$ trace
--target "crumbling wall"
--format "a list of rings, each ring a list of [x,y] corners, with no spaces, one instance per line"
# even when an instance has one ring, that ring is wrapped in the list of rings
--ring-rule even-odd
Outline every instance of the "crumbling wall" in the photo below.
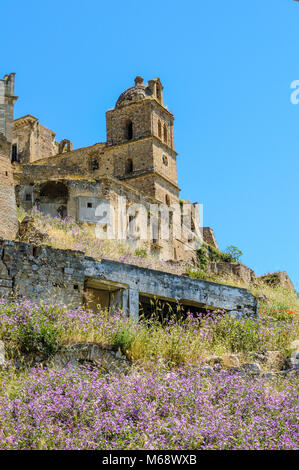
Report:
[[[198,280],[112,261],[104,260],[100,262],[93,259],[84,257],[83,253],[69,250],[60,250],[54,249],[49,246],[34,246],[26,243],[0,240],[0,297],[21,296],[33,301],[69,305],[73,307],[91,302],[94,307],[98,303],[108,303],[108,295],[103,292],[109,292],[109,303],[111,308],[122,308],[130,313],[132,317],[137,319],[139,315],[139,296],[144,295],[201,307],[211,307],[217,309],[224,309],[233,313],[257,315],[257,301],[248,290],[235,287]],[[94,290],[90,298],[90,288]]]
[[[217,242],[212,228],[208,227],[204,227],[202,228],[203,236],[203,241],[207,244],[217,249],[218,249],[218,244]]]
[[[260,280],[265,283],[275,287],[275,286],[279,286],[289,290],[292,292],[295,292],[295,288],[293,283],[285,270],[281,272],[269,273],[268,274],[257,277],[257,280]]]
[[[255,280],[255,275],[254,271],[245,265],[240,263],[218,262],[210,262],[208,268],[208,272],[214,274],[223,278],[235,278],[240,281],[246,284],[249,284]]]
[[[13,124],[13,133],[12,142],[16,147],[17,161],[23,164],[35,162],[36,160],[48,158],[58,153],[58,146],[55,141],[56,133],[40,124],[37,118],[31,115],[27,115],[15,120]]]
[[[84,287],[84,269],[82,265],[83,253],[67,250],[56,250],[46,246],[39,247],[20,242],[4,241],[0,241],[0,296],[9,297],[11,294],[21,296],[31,300],[39,302],[42,300],[54,304],[56,303],[74,305],[79,305],[83,303]]]

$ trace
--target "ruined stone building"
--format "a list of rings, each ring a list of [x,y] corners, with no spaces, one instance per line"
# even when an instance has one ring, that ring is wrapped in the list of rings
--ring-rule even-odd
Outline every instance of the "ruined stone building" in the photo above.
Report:
[[[191,204],[187,201],[180,201],[177,177],[177,156],[174,143],[174,116],[163,103],[163,87],[159,78],[152,79],[145,85],[141,76],[136,76],[135,85],[122,93],[116,102],[115,107],[106,113],[107,138],[106,142],[74,150],[70,140],[55,141],[55,133],[40,124],[36,117],[28,115],[15,120],[13,124],[11,159],[14,171],[17,204],[29,210],[35,207],[39,210],[52,216],[69,216],[79,223],[100,224],[103,234],[108,231],[111,223],[111,217],[115,217],[115,230],[124,234],[122,239],[137,247],[142,248],[164,260],[195,260],[195,244],[204,237],[211,243],[217,244],[210,229],[200,230],[199,208],[197,203]],[[161,213],[152,214],[152,207],[156,204],[167,209],[169,237],[165,237],[161,232]],[[144,236],[138,236],[138,211],[135,206],[140,205],[140,211],[147,211],[147,221],[143,226]],[[120,200],[124,201],[126,212],[125,230],[120,227]],[[109,215],[103,219],[99,206]]]
[[[190,261],[195,257],[196,237],[203,236],[209,244],[217,244],[210,229],[197,231],[199,223],[196,203],[190,205],[190,228],[186,221],[185,207],[188,203],[179,200],[179,189],[177,184],[176,153],[174,149],[173,126],[173,116],[163,104],[163,89],[159,79],[151,80],[146,87],[138,76],[133,87],[121,94],[114,109],[107,112],[107,142],[73,151],[71,141],[56,142],[54,132],[39,124],[38,119],[30,115],[13,120],[14,104],[17,98],[14,94],[14,73],[0,79],[0,298],[13,296],[22,297],[35,301],[43,301],[75,306],[84,304],[93,309],[106,308],[110,310],[121,309],[137,320],[139,315],[147,311],[153,298],[174,306],[178,303],[186,309],[224,309],[235,316],[246,314],[256,316],[258,311],[258,302],[248,290],[153,270],[118,262],[106,260],[97,261],[81,252],[56,249],[46,245],[41,246],[18,241],[17,204],[29,210],[34,207],[47,214],[73,217],[78,223],[98,224],[98,218],[108,233],[112,213],[119,211],[119,199],[125,200],[125,225],[129,226],[124,238],[135,246],[143,246],[164,259],[178,259]],[[145,229],[149,236],[143,240],[130,227],[138,218],[138,210],[145,212]],[[163,238],[163,221],[160,213],[151,215],[158,203],[168,210],[169,216],[166,220],[171,234],[169,238]],[[106,216],[96,213],[99,206],[106,211]],[[117,217],[119,224],[123,223],[122,217]],[[187,230],[177,230],[186,226]],[[129,211],[135,205],[134,212]]]

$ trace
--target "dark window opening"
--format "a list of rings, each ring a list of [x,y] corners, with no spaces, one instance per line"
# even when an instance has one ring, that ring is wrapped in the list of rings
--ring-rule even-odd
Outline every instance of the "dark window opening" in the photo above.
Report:
[[[133,172],[133,163],[132,159],[129,159],[126,161],[126,165],[125,172],[128,174]]]
[[[99,164],[98,160],[95,159],[91,161],[91,170],[93,171],[97,171],[95,170],[99,169]]]
[[[170,206],[170,199],[169,195],[166,194],[165,199],[165,203],[166,201],[167,206]]]
[[[31,203],[32,199],[32,195],[29,193],[30,194],[26,194],[25,199],[26,201],[30,201]]]
[[[133,125],[132,121],[128,121],[130,122],[127,122],[126,127],[126,136],[127,140],[132,140],[133,136]]]
[[[164,322],[172,320],[175,318],[178,320],[186,319],[188,314],[192,313],[194,317],[198,319],[199,326],[202,324],[202,317],[209,315],[211,309],[209,309],[205,306],[197,305],[187,305],[175,300],[170,300],[160,299],[156,297],[151,297],[140,295],[139,298],[139,313],[145,320],[149,319]],[[219,313],[219,317],[223,314]]]
[[[92,208],[93,206],[93,204],[89,202],[87,204],[87,208]]]
[[[62,183],[58,182],[48,182],[42,186],[40,192],[40,196],[43,198],[47,198],[48,200],[55,199],[60,199],[64,198],[67,199],[68,197],[68,190],[66,186]]]
[[[13,144],[12,146],[11,161],[13,162],[17,162],[19,161],[18,156],[17,148],[17,144]]]
[[[40,246],[34,246],[33,249],[33,257],[37,257],[39,255],[40,251]]]
[[[128,226],[128,233],[129,235],[133,235],[134,233],[134,217],[133,215],[129,215]]]
[[[163,155],[162,160],[164,165],[167,166],[168,166],[168,159],[166,155]]]

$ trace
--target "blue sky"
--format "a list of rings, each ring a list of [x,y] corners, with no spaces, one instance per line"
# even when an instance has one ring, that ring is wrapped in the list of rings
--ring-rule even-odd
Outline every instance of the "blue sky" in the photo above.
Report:
[[[204,225],[213,227],[221,250],[232,244],[243,250],[242,260],[259,274],[286,269],[299,291],[299,212],[298,208],[299,142],[299,105],[290,104],[291,83],[299,78],[299,3],[292,0],[251,0],[247,2],[238,0],[156,1],[126,1],[66,0],[18,1],[2,2],[1,9],[0,75],[16,72],[16,93],[19,97],[15,110],[15,118],[30,113],[39,118],[41,123],[55,131],[58,140],[69,137],[77,148],[105,140],[105,111],[113,107],[121,92],[132,85],[136,75],[142,75],[146,81],[158,75],[164,86],[164,101],[175,116],[175,141],[178,158],[178,172],[181,197],[204,204]]]

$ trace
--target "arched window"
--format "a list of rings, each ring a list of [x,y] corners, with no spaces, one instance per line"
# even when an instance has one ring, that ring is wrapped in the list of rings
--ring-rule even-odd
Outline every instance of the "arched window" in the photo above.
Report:
[[[133,136],[133,125],[132,121],[127,121],[126,125],[125,136],[127,140],[132,140]]]
[[[168,194],[166,194],[165,199],[166,205],[169,206],[170,206],[170,198]]]
[[[51,202],[56,199],[61,200],[63,200],[63,203],[67,203],[68,197],[68,190],[66,186],[62,183],[60,182],[56,182],[52,181],[54,182],[48,182],[43,185],[40,190],[40,198],[44,198],[44,202]]]
[[[133,171],[133,163],[132,159],[127,159],[126,162],[125,170],[126,174],[132,173]]]
[[[167,137],[167,126],[165,125],[164,124],[163,131],[164,142],[167,143],[168,138]]]
[[[158,135],[160,139],[162,136],[162,127],[161,122],[162,121],[158,120]]]

